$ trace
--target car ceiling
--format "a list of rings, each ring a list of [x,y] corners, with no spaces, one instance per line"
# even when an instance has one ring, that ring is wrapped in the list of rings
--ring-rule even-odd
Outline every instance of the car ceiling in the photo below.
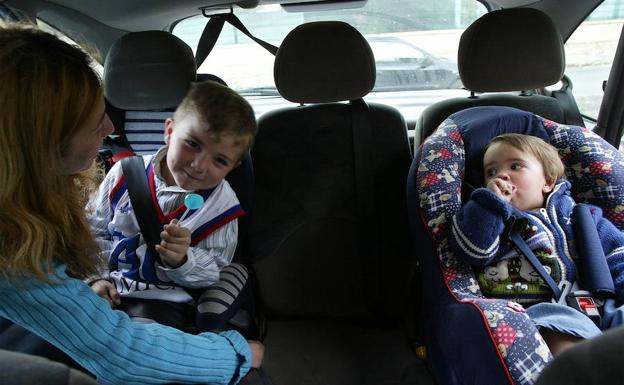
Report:
[[[259,4],[296,3],[301,0],[175,0],[122,0],[6,0],[6,4],[22,10],[31,17],[36,16],[53,25],[63,25],[63,30],[72,37],[89,41],[96,45],[101,52],[106,52],[113,42],[128,31],[151,30],[167,30],[179,20],[190,16],[200,14],[202,8],[217,7],[231,4],[245,8],[253,8]],[[603,0],[481,0],[491,9],[525,6],[539,9],[552,16],[562,36],[566,40],[578,25]],[[305,0],[306,3],[312,3],[316,1]]]

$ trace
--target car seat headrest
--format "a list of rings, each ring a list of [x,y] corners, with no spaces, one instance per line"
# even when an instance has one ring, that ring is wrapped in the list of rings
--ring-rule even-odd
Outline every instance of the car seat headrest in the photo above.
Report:
[[[275,59],[274,76],[276,86],[281,95],[289,101],[300,103],[324,103],[358,99],[369,93],[374,86],[376,73],[374,56],[368,42],[355,28],[344,22],[313,22],[299,25],[287,35],[280,46]]]
[[[476,92],[498,92],[528,90],[540,88],[557,83],[563,77],[565,65],[565,56],[562,38],[551,19],[541,11],[529,8],[514,8],[495,11],[486,14],[470,25],[461,36],[458,53],[458,69],[463,84],[468,90]]]
[[[473,187],[482,187],[484,179],[483,164],[483,157],[486,145],[495,137],[507,133],[515,133],[536,136],[550,144],[550,138],[544,128],[543,123],[540,117],[531,113],[510,107],[487,107],[473,107],[453,114],[448,118],[453,120],[462,136],[464,145],[466,168],[464,182]]]
[[[115,107],[130,110],[164,109],[176,107],[187,93],[191,82],[195,80],[196,68],[194,56],[191,48],[179,38],[169,33],[162,31],[143,31],[129,33],[123,36],[113,44],[106,56],[104,70],[104,89],[107,100]]]

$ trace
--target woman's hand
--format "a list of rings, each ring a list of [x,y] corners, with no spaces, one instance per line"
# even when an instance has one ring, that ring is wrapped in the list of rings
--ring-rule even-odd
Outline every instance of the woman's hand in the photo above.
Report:
[[[248,341],[252,356],[252,360],[251,367],[256,369],[261,367],[265,350],[264,346],[261,342],[254,340],[250,340]]]
[[[155,246],[156,250],[163,259],[163,260],[169,267],[176,268],[182,265],[186,262],[187,258],[186,254],[191,242],[191,234],[190,230],[180,225],[178,219],[173,219],[170,223],[165,225],[164,229],[161,233],[161,240],[160,244]]]
[[[105,299],[110,303],[111,307],[115,307],[121,303],[120,296],[116,288],[112,283],[107,280],[103,279],[99,279],[90,285],[93,291],[99,296]]]

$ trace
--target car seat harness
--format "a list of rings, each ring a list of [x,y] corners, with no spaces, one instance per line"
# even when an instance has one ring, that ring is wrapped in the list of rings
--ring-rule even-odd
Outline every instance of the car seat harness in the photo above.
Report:
[[[553,295],[553,302],[569,306],[583,313],[599,327],[602,321],[601,314],[605,299],[613,297],[615,293],[614,287],[603,250],[590,207],[584,204],[578,204],[573,208],[572,220],[574,231],[577,241],[577,246],[582,273],[580,278],[587,290],[580,290],[577,284],[572,284],[566,280],[562,280],[558,285],[552,278],[521,236],[521,232],[528,226],[528,218],[512,216],[507,225],[507,237],[515,247],[520,254],[524,256],[552,291]]]

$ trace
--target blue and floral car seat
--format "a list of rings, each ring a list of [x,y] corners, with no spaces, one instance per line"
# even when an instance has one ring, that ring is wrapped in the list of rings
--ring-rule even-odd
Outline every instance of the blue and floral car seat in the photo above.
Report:
[[[586,128],[562,125],[527,112],[508,107],[475,107],[455,113],[448,118],[425,140],[414,158],[408,180],[408,205],[413,237],[421,266],[427,316],[425,334],[429,367],[440,384],[532,384],[552,357],[551,353],[521,305],[505,300],[484,298],[470,266],[458,261],[449,249],[447,241],[450,219],[461,208],[462,196],[467,197],[472,188],[483,186],[482,158],[485,146],[494,136],[511,132],[534,135],[542,138],[557,148],[566,168],[566,175],[572,186],[572,195],[579,202],[587,202],[600,206],[606,216],[620,229],[624,229],[624,156],[609,144]]]

